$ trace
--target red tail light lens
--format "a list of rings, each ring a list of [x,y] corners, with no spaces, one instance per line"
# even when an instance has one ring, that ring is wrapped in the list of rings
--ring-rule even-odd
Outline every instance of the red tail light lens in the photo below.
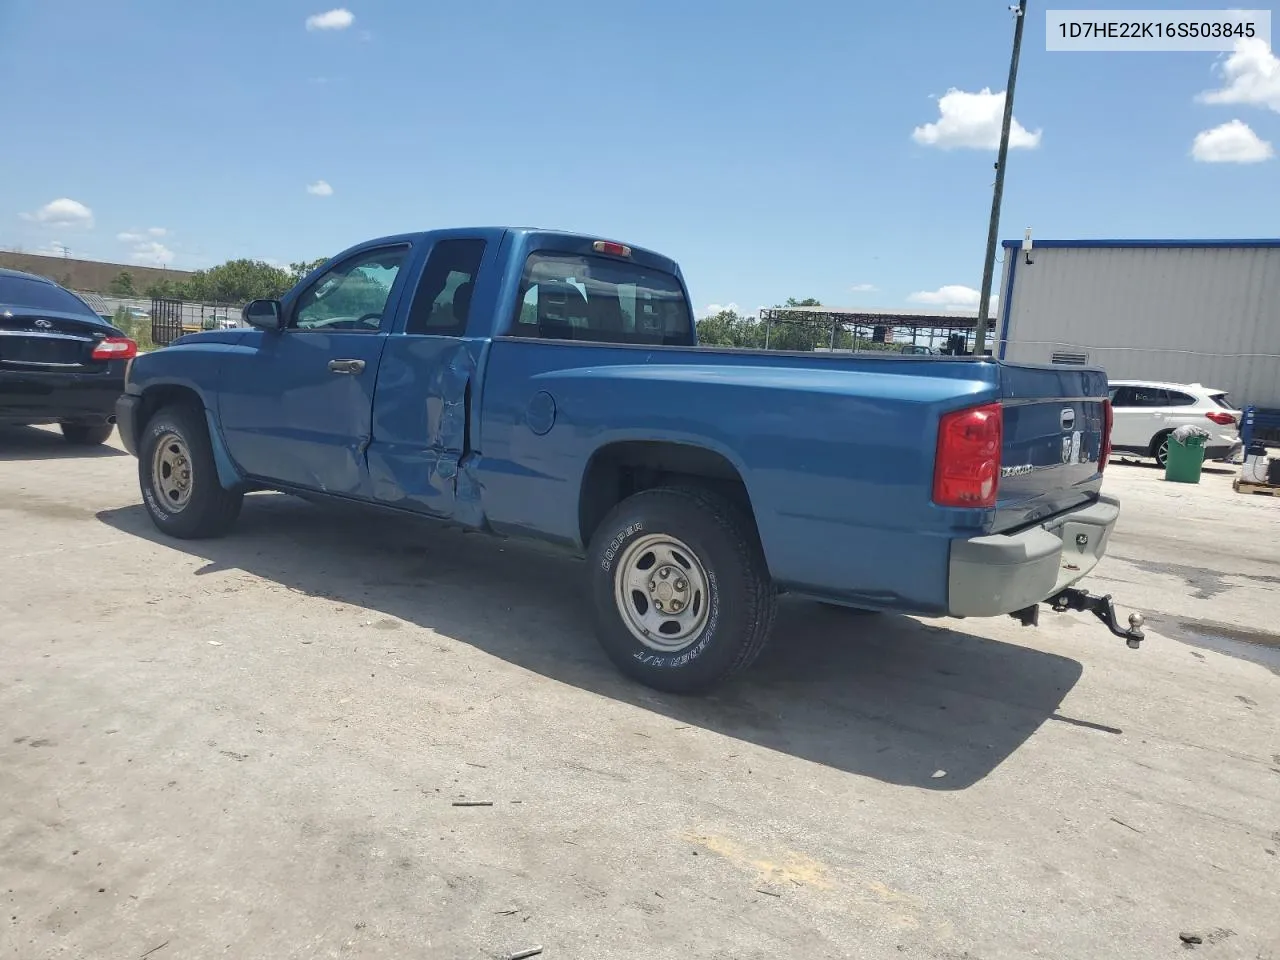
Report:
[[[1236,423],[1236,418],[1232,414],[1219,411],[1206,412],[1206,417],[1216,424],[1224,426]]]
[[[933,501],[940,506],[970,508],[991,508],[996,502],[1001,463],[1001,451],[1003,435],[1003,409],[998,402],[943,415],[940,422],[935,463]]]
[[[1103,401],[1104,409],[1104,415],[1103,434],[1099,462],[1099,473],[1104,472],[1112,452],[1112,435],[1114,418],[1111,400],[1107,399]]]
[[[632,252],[630,247],[619,243],[608,241],[595,241],[592,248],[597,252],[609,254],[616,256],[626,257],[630,257]]]
[[[137,354],[137,345],[134,340],[124,337],[108,337],[98,342],[95,346],[91,355],[93,360],[134,359]]]

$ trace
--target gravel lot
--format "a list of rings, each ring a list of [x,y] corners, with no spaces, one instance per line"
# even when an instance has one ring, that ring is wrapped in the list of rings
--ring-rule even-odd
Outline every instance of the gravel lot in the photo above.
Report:
[[[1199,487],[1167,485],[1153,467],[1113,464],[1106,485],[1125,502],[1110,556],[1085,585],[1149,614],[1152,636],[1136,653],[1081,614],[1043,615],[1042,625],[851,616],[808,603],[784,603],[773,647],[750,674],[714,698],[684,701],[635,687],[617,677],[591,637],[576,563],[425,525],[328,513],[279,495],[249,497],[238,531],[220,542],[163,542],[139,506],[134,460],[114,448],[85,456],[45,429],[0,430],[0,898],[0,958],[484,958],[543,946],[545,958],[1165,958],[1185,955],[1280,960],[1280,589],[1280,499],[1234,495],[1228,473],[1207,474]]]

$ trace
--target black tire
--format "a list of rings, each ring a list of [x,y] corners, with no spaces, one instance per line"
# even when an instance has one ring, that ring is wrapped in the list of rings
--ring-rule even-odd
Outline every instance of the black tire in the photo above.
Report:
[[[711,491],[696,487],[664,487],[638,493],[617,505],[597,528],[588,550],[597,636],[606,653],[624,675],[655,689],[680,694],[705,693],[755,661],[770,636],[777,607],[777,592],[769,577],[762,550],[751,517],[731,501]],[[664,534],[686,548],[700,572],[688,579],[690,583],[701,580],[705,585],[705,614],[698,630],[679,649],[659,650],[645,644],[632,631],[614,588],[633,554],[644,560],[647,538]],[[695,609],[692,599],[686,609]]]
[[[78,446],[84,446],[101,445],[109,439],[114,430],[114,425],[110,423],[61,423],[60,428],[65,440],[70,444]]]
[[[138,465],[139,481],[144,504],[153,522],[161,532],[179,539],[195,539],[221,536],[231,528],[239,514],[243,498],[243,490],[228,491],[219,482],[211,444],[204,418],[199,412],[185,406],[169,406],[161,409],[149,419],[140,437]],[[170,497],[164,493],[165,483],[156,483],[157,450],[163,441],[173,455],[182,457],[185,462],[187,491],[185,501]],[[169,469],[161,465],[162,476]]]
[[[1166,431],[1153,438],[1149,453],[1155,460],[1160,469],[1165,469],[1167,462],[1167,445],[1172,434],[1172,431]]]

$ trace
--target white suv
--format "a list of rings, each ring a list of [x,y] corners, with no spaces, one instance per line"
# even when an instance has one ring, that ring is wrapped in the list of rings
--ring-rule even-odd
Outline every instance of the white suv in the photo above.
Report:
[[[1135,453],[1155,458],[1161,468],[1165,465],[1170,434],[1179,426],[1190,423],[1204,428],[1212,434],[1205,444],[1205,460],[1230,459],[1240,445],[1239,429],[1241,414],[1229,401],[1226,392],[1200,385],[1130,380],[1111,380],[1109,386],[1113,412],[1112,446],[1115,451]]]

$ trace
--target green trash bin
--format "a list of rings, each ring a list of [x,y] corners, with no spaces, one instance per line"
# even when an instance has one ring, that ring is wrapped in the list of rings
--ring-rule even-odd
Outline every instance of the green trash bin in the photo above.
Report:
[[[1183,483],[1198,484],[1200,480],[1205,452],[1205,438],[1197,436],[1190,437],[1185,444],[1178,441],[1171,435],[1168,439],[1168,449],[1166,461],[1165,476],[1166,481]]]

